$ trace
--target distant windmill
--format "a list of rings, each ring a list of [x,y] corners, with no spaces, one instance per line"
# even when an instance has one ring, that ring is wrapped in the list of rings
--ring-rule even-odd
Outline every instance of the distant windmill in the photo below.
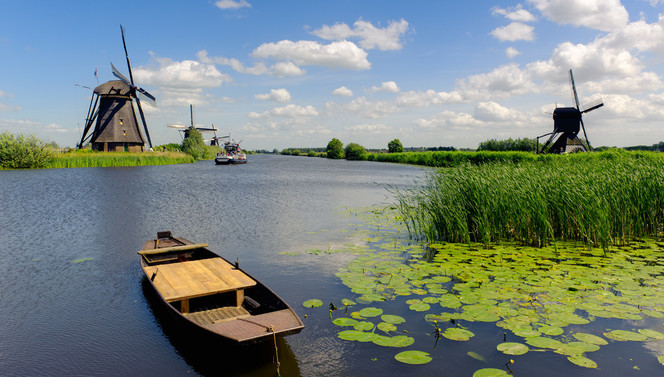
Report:
[[[582,129],[588,146],[590,148],[590,143],[588,139],[581,114],[589,112],[603,106],[604,104],[601,98],[590,103],[581,108],[579,102],[572,71],[570,68],[569,75],[574,99],[576,107],[566,107],[556,108],[553,113],[554,127],[553,132],[539,136],[537,139],[538,143],[538,153],[545,153],[548,146],[548,153],[569,153],[587,151],[577,136],[581,128]],[[551,135],[541,149],[539,147],[539,138]]]
[[[140,152],[145,150],[145,139],[141,131],[134,109],[132,99],[135,99],[150,150],[152,145],[141,104],[140,97],[155,104],[155,97],[143,89],[138,87],[134,83],[132,72],[125,41],[124,30],[121,24],[122,39],[130,78],[128,79],[111,64],[113,75],[120,79],[104,83],[96,87],[93,92],[83,133],[78,147],[82,148],[84,144],[89,141],[93,150],[106,151],[123,151]],[[94,122],[94,129],[89,133]]]
[[[187,139],[185,138],[189,137],[190,130],[194,129],[200,132],[214,132],[214,137],[210,139],[206,139],[206,141],[210,141],[212,145],[218,145],[217,129],[216,129],[213,124],[211,128],[207,127],[194,126],[193,111],[193,105],[190,104],[190,126],[188,126],[177,124],[168,125],[167,127],[178,129],[183,133],[183,139]]]

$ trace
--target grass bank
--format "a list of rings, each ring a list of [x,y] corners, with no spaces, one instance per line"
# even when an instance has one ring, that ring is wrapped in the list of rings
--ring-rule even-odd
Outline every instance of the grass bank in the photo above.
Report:
[[[542,246],[557,239],[576,240],[606,249],[611,245],[620,245],[633,238],[647,236],[661,236],[664,218],[664,154],[649,152],[627,152],[612,151],[569,155],[520,157],[517,161],[503,161],[499,155],[490,163],[479,164],[461,163],[457,167],[441,169],[431,173],[423,185],[416,189],[397,192],[399,209],[413,236],[429,241],[466,242],[480,242],[486,245],[503,240],[538,246]]]
[[[456,167],[467,164],[478,165],[489,163],[519,163],[544,159],[547,160],[553,157],[549,155],[539,155],[527,152],[472,152],[450,151],[429,151],[425,152],[378,153],[369,153],[365,155],[365,159],[370,161],[383,162],[401,163],[434,167]]]
[[[81,151],[75,151],[56,155],[54,159],[45,164],[44,168],[66,168],[89,167],[110,167],[133,166],[162,165],[188,163],[192,163],[196,161],[192,156],[181,152],[163,152],[141,153],[103,152]]]

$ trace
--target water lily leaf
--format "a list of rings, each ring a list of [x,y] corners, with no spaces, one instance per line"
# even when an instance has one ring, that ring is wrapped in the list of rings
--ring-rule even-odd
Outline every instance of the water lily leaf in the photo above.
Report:
[[[561,335],[564,333],[564,329],[560,327],[556,326],[545,325],[547,326],[538,327],[538,331],[546,335],[552,336],[556,336]]]
[[[350,318],[345,317],[341,317],[336,319],[332,321],[334,325],[343,326],[354,326],[358,324],[359,323],[357,320]]]
[[[383,309],[372,307],[366,307],[368,308],[364,308],[359,311],[359,315],[366,318],[376,317],[382,314],[383,313]]]
[[[464,329],[458,328],[447,328],[442,334],[442,336],[448,339],[458,341],[466,341],[475,335],[475,334],[470,331]]]
[[[638,333],[625,330],[614,330],[609,332],[604,333],[604,336],[610,339],[618,341],[643,341],[649,338],[645,335]]]
[[[467,355],[472,358],[481,361],[486,361],[484,357],[481,355],[473,351],[469,351],[468,353],[467,351]]]
[[[648,329],[638,329],[639,333],[648,337],[649,338],[658,340],[662,340],[664,339],[664,335],[660,332],[654,330]]]
[[[379,335],[370,332],[366,332],[354,330],[346,330],[338,333],[337,335],[340,339],[352,341],[369,342]]]
[[[657,359],[660,364],[664,365],[664,355],[662,356],[658,356]]]
[[[343,305],[350,306],[356,305],[357,304],[353,301],[345,298],[341,301]]]
[[[395,355],[395,359],[403,363],[410,364],[426,364],[432,360],[428,353],[421,351],[417,351],[411,350],[413,351],[404,351]]]
[[[525,341],[528,345],[539,348],[557,349],[562,346],[563,343],[555,339],[540,336],[536,337],[526,338]]]
[[[526,345],[520,343],[510,342],[506,342],[498,345],[497,349],[505,354],[512,355],[521,355],[526,353],[530,350]]]
[[[386,332],[394,331],[396,330],[396,326],[393,324],[385,322],[380,322],[376,327],[380,330]]]
[[[581,342],[571,342],[569,343],[565,343],[560,347],[554,351],[556,353],[569,356],[573,356],[580,355],[586,352],[593,352],[599,350],[600,347],[598,345]]]
[[[381,320],[388,323],[395,324],[400,324],[405,322],[405,318],[395,315],[394,315],[385,314],[381,316]]]
[[[425,303],[416,303],[411,305],[408,307],[412,310],[420,312],[422,311],[426,311],[430,309],[430,305]]]
[[[366,321],[362,321],[354,325],[355,330],[362,331],[369,331],[373,329],[374,328],[374,324],[370,322]]]
[[[574,333],[573,336],[579,341],[591,344],[600,345],[607,345],[608,343],[606,340],[598,336],[591,334],[586,333],[582,333],[578,332],[580,333]]]
[[[411,337],[404,335],[400,335],[392,337],[393,343],[391,346],[396,347],[406,347],[412,345],[415,341],[413,337]]]
[[[542,334],[538,331],[531,328],[519,328],[517,329],[513,329],[513,333],[518,336],[526,338],[531,337],[537,337],[541,335]]]
[[[493,368],[486,368],[478,370],[477,370],[473,375],[472,377],[504,377],[511,376],[505,370]]]
[[[571,362],[579,366],[589,368],[597,368],[597,364],[592,360],[585,357],[581,355],[576,355],[574,356],[568,356],[567,359]]]
[[[387,297],[382,296],[382,295],[370,293],[371,294],[365,294],[359,297],[358,298],[359,301],[372,302],[377,301],[375,302],[385,301]]]
[[[321,300],[317,299],[311,299],[303,302],[303,306],[311,308],[314,308],[319,307],[323,305],[323,303]]]

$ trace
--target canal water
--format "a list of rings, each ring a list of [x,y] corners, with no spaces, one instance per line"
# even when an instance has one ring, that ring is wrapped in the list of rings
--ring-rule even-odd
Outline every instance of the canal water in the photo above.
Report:
[[[116,168],[91,168],[9,171],[0,172],[0,376],[78,376],[141,375],[164,376],[200,375],[276,376],[277,368],[273,344],[236,350],[206,339],[193,339],[173,324],[143,279],[136,251],[158,231],[171,230],[174,235],[205,243],[228,259],[238,258],[242,266],[288,301],[303,318],[303,301],[332,292],[339,298],[350,291],[333,274],[353,256],[348,254],[317,256],[303,252],[353,242],[345,232],[355,221],[352,208],[386,205],[392,201],[389,187],[407,187],[426,174],[424,169],[404,165],[271,155],[251,155],[248,164],[240,166],[216,166],[210,161],[181,165]],[[389,363],[373,367],[369,358],[355,358],[358,346],[338,339],[317,322],[322,318],[308,318],[302,333],[282,339],[277,344],[281,376],[358,375],[368,372],[390,374]],[[299,258],[288,253],[301,253]]]

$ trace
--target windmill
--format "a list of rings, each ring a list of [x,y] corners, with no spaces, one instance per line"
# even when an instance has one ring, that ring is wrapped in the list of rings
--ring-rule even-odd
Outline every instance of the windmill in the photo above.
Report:
[[[585,147],[578,138],[578,133],[582,128],[588,147],[590,147],[582,117],[582,114],[589,112],[603,106],[604,104],[601,98],[581,107],[580,108],[578,96],[571,68],[569,74],[573,96],[576,107],[564,107],[556,108],[553,113],[554,127],[553,132],[537,137],[538,153],[544,153],[551,144],[548,153],[568,153],[586,151]],[[539,147],[539,138],[551,135],[541,149]]]
[[[133,105],[133,99],[135,99],[150,150],[153,148],[141,104],[141,98],[152,103],[156,103],[154,96],[134,84],[133,76],[125,42],[124,30],[121,24],[122,39],[129,73],[129,80],[111,64],[112,72],[119,80],[109,81],[96,87],[93,91],[85,126],[78,147],[82,148],[84,144],[89,141],[93,150],[106,151],[122,151],[141,152],[145,150],[145,139],[139,125]],[[94,130],[90,131],[94,123]]]
[[[183,133],[183,139],[186,139],[188,137],[191,130],[194,129],[200,132],[214,132],[214,137],[210,139],[205,139],[205,141],[210,141],[213,146],[218,144],[217,130],[213,124],[211,128],[205,127],[195,126],[193,116],[193,106],[194,105],[190,104],[190,125],[188,126],[178,124],[168,125],[167,127],[178,129]]]

